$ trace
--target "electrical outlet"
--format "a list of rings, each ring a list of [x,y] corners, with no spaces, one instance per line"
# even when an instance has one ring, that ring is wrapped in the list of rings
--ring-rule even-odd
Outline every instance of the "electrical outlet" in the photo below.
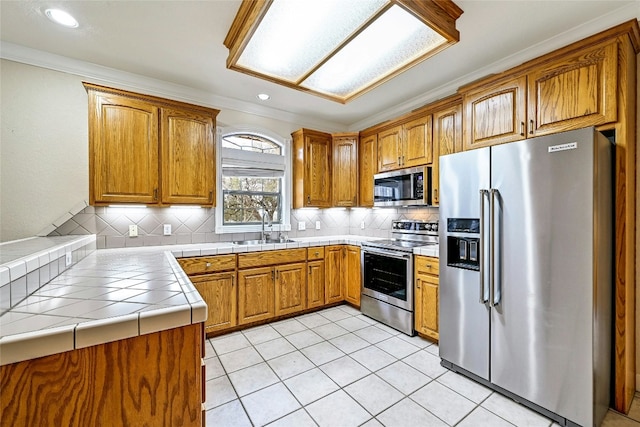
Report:
[[[167,236],[171,235],[172,231],[172,227],[171,224],[164,224],[163,227],[163,233],[166,237]]]
[[[72,263],[72,252],[66,252],[65,255],[65,266],[67,267],[71,265]]]
[[[316,221],[315,225],[315,229],[318,230],[320,230],[321,226],[320,225],[320,221]]]
[[[303,231],[306,230],[306,223],[304,221],[300,221],[299,223],[298,221],[298,229],[299,231]]]
[[[363,229],[365,229],[365,223],[363,220],[360,224],[360,228]]]
[[[133,225],[129,225],[129,237],[137,237],[138,235],[138,228],[136,224],[131,224]]]

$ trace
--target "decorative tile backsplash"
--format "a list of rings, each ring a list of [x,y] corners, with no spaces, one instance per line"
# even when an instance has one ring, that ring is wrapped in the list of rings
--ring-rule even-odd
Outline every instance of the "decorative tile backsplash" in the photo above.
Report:
[[[259,238],[259,233],[215,234],[215,209],[209,208],[194,209],[186,208],[158,208],[100,207],[86,206],[55,229],[48,235],[79,235],[96,234],[98,248],[112,248],[218,242],[254,239]],[[291,211],[291,231],[287,232],[289,238],[348,234],[381,237],[390,237],[391,221],[401,219],[427,220],[438,221],[438,208],[413,208],[353,209],[335,208],[333,209],[299,209]],[[136,224],[138,228],[138,237],[128,237],[129,224]],[[170,236],[163,236],[163,224],[171,224],[172,232]],[[298,223],[305,221],[306,230],[298,231]],[[316,230],[316,222],[320,222],[320,229]]]

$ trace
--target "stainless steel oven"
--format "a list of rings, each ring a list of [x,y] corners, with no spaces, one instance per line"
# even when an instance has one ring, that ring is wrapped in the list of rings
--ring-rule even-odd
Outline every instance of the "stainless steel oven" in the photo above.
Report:
[[[361,254],[362,275],[361,308],[362,313],[402,332],[409,335],[414,335],[414,314],[413,271],[414,267],[413,248],[420,246],[438,244],[438,229],[437,222],[410,221],[393,221],[392,226],[392,239],[363,242]]]

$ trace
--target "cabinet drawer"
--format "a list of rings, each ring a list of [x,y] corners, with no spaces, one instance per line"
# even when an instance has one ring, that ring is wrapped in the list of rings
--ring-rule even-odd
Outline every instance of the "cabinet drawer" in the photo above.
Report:
[[[437,276],[439,273],[439,260],[438,258],[422,256],[415,256],[415,267],[416,273],[432,274]]]
[[[238,268],[248,268],[280,264],[285,264],[289,263],[302,262],[306,261],[307,250],[303,248],[298,249],[277,250],[269,251],[265,251],[242,254],[238,254]]]
[[[199,257],[185,258],[177,259],[180,265],[187,275],[193,275],[211,273],[236,269],[236,254],[232,255],[225,255],[206,257]]]
[[[307,260],[310,261],[322,259],[324,259],[324,247],[319,246],[317,247],[311,247],[307,249]]]

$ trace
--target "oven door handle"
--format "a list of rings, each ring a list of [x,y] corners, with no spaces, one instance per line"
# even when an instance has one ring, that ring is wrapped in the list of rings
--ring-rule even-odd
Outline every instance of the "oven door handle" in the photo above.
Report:
[[[412,256],[412,253],[400,253],[395,251],[378,248],[362,247],[363,252],[374,254],[387,256],[399,259],[403,259],[410,260]]]

